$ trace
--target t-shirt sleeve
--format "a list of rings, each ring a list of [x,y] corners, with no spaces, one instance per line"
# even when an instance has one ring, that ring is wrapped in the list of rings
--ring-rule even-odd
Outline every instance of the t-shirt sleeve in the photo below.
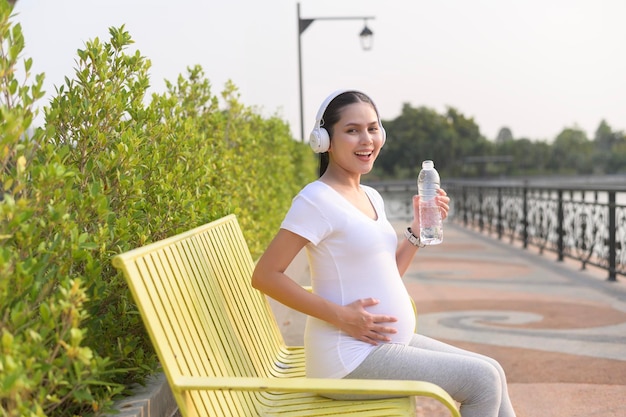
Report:
[[[310,200],[301,195],[297,195],[292,201],[292,205],[282,223],[281,228],[292,232],[305,238],[315,245],[318,245],[320,241],[330,233],[331,229],[331,225],[323,215],[319,207]]]

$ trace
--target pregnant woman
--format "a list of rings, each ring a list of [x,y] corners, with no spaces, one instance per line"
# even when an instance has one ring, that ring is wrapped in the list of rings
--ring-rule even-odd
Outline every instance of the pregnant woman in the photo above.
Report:
[[[419,231],[419,196],[413,196],[414,217],[406,238],[399,242],[395,230],[386,218],[382,197],[373,188],[360,184],[361,176],[370,172],[386,138],[377,109],[369,96],[357,91],[347,90],[333,93],[321,104],[310,140],[312,149],[320,155],[320,178],[304,187],[295,198],[275,237],[258,262],[252,277],[253,286],[284,305],[308,315],[305,334],[306,373],[308,377],[413,380],[427,381],[439,385],[461,404],[462,417],[515,417],[508,393],[504,372],[498,362],[488,357],[454,347],[415,333],[415,318],[411,300],[402,279],[422,243],[409,231]],[[313,293],[308,292],[284,273],[301,248],[306,248],[310,268]],[[436,199],[443,218],[447,217],[449,198],[441,189]],[[339,399],[360,399],[364,397],[342,395],[332,397]]]

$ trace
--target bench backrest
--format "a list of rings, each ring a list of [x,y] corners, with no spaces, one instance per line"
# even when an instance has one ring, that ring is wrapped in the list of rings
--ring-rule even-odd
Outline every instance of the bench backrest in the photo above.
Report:
[[[215,221],[181,234],[116,256],[112,263],[124,272],[149,334],[169,380],[181,376],[270,376],[269,364],[276,360],[285,345],[269,304],[264,295],[251,287],[250,280],[254,264],[234,214]],[[252,402],[253,393],[237,392],[196,392],[196,396],[210,396],[210,400],[197,398],[198,403],[210,404],[220,410],[206,410],[206,415],[230,415],[229,409],[235,410]],[[240,415],[236,410],[231,415]]]

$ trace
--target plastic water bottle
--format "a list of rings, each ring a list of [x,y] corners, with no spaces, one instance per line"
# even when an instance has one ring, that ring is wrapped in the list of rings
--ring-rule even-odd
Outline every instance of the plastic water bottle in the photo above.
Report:
[[[434,167],[434,162],[431,160],[425,160],[422,164],[422,169],[419,174],[417,182],[420,199],[419,215],[420,219],[420,239],[423,244],[428,245],[433,245],[440,244],[443,240],[443,227],[441,213],[439,208],[436,203],[435,198],[440,187],[440,177],[437,171]]]

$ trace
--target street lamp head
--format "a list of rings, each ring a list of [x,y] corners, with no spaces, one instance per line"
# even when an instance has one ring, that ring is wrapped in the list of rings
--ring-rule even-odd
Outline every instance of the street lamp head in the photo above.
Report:
[[[363,50],[367,51],[371,49],[373,45],[373,33],[369,28],[367,25],[367,21],[366,19],[364,23],[364,27],[362,30],[359,35],[361,43]]]

